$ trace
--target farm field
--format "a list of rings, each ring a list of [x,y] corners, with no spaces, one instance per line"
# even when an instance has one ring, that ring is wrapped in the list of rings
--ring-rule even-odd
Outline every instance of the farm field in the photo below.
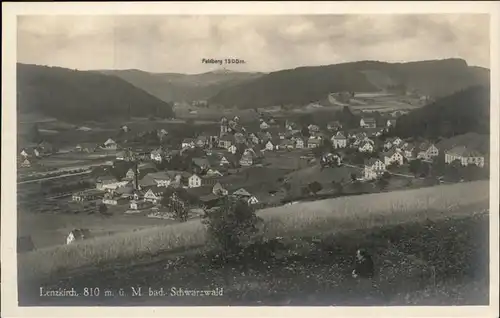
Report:
[[[66,298],[38,297],[38,286],[21,282],[19,294],[21,304],[30,305],[116,305],[180,306],[184,305],[221,306],[225,305],[268,306],[383,305],[390,306],[413,305],[486,305],[488,301],[488,213],[469,209],[466,215],[413,223],[408,221],[395,225],[386,225],[354,231],[339,232],[326,236],[320,241],[311,237],[304,236],[290,240],[282,240],[279,248],[275,249],[272,258],[252,258],[223,267],[212,253],[183,254],[169,257],[161,256],[130,266],[124,264],[63,278],[46,280],[41,286],[48,288],[74,288],[80,293],[88,286],[97,287],[102,292],[111,290],[113,296]],[[354,280],[350,276],[352,256],[360,245],[373,252],[376,269],[375,288]],[[167,296],[171,296],[172,289],[204,290],[223,289],[223,294],[218,297],[147,297],[131,297],[131,288],[125,288],[126,297],[117,297],[117,291],[124,286],[141,287],[146,294],[149,288],[156,290],[164,289]]]
[[[19,210],[18,215],[18,235],[23,236],[27,235],[31,236],[35,246],[37,249],[64,244],[66,238],[70,231],[76,228],[84,228],[89,229],[94,236],[98,237],[103,236],[107,236],[123,232],[131,232],[147,228],[175,223],[175,221],[149,218],[142,214],[124,214],[125,208],[118,208],[110,207],[109,212],[116,212],[109,216],[103,216],[96,213],[90,215],[84,212],[76,214],[71,212],[65,213],[61,212],[57,213],[36,213]],[[70,198],[60,199],[67,201],[71,199]]]
[[[394,225],[414,221],[437,220],[449,217],[469,216],[473,212],[488,206],[488,181],[474,182],[439,186],[412,190],[348,197],[297,204],[257,211],[264,220],[264,234],[267,238],[306,236],[327,236],[338,231],[342,231]],[[155,255],[161,252],[180,248],[187,249],[204,245],[206,241],[204,228],[199,220],[192,220],[185,223],[130,232],[79,242],[73,245],[43,249],[19,255],[20,276],[27,278],[43,277],[51,273],[70,271],[77,266],[90,269],[98,265],[101,269],[106,263],[113,264],[118,259],[134,260],[144,255]]]

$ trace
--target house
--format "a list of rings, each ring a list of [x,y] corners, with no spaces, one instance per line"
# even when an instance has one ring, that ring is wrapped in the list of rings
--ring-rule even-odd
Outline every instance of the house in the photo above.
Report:
[[[104,192],[100,190],[94,189],[89,189],[87,190],[78,192],[73,194],[72,197],[72,201],[79,202],[96,200],[100,199],[104,196]]]
[[[152,151],[151,150],[150,156],[151,160],[158,162],[162,162],[164,153],[162,148],[159,148]]]
[[[408,160],[414,159],[415,157],[415,148],[414,144],[408,143],[407,143],[403,145],[402,149],[404,157]]]
[[[25,158],[29,158],[27,157],[29,156],[27,151],[24,149],[22,149],[20,153],[21,156]]]
[[[322,166],[340,166],[342,163],[342,158],[339,154],[335,154],[329,153],[327,154],[322,156],[321,158],[321,162]]]
[[[163,197],[163,193],[165,190],[165,188],[156,186],[153,186],[148,189],[144,195],[144,199],[142,199],[146,202],[150,202],[154,204],[159,204]]]
[[[342,128],[342,126],[340,122],[338,121],[332,121],[334,122],[329,122],[327,125],[327,130],[332,131],[336,131]]]
[[[249,152],[245,151],[245,152],[241,157],[240,161],[239,162],[241,166],[251,166],[253,163],[253,156],[251,152]]]
[[[387,128],[391,128],[395,127],[396,123],[396,120],[394,119],[388,119],[386,123]]]
[[[279,146],[281,150],[282,149],[285,149],[290,150],[294,149],[295,143],[294,141],[287,139],[281,141]]]
[[[223,166],[230,165],[230,163],[228,159],[227,160],[226,156],[222,156],[220,160],[220,166]]]
[[[347,147],[347,139],[342,132],[336,132],[338,133],[333,136],[332,135],[331,141],[334,148],[343,148]]]
[[[182,141],[181,146],[182,149],[190,148],[194,148],[195,146],[195,140],[191,138],[186,138]]]
[[[223,136],[219,139],[219,146],[220,148],[229,149],[230,146],[233,145],[234,141],[234,136],[230,135],[231,134],[227,134]]]
[[[125,186],[130,183],[130,180],[124,180],[118,181],[115,177],[111,176],[102,176],[97,178],[96,183],[96,189],[100,190],[111,191],[116,190],[117,188]]]
[[[249,136],[250,141],[254,144],[259,144],[260,142],[260,140],[258,136],[253,133],[252,132]]]
[[[201,169],[201,170],[205,170],[209,168],[210,167],[210,163],[208,159],[209,158],[205,158],[195,157],[196,158],[192,158],[192,163]]]
[[[445,163],[449,164],[458,159],[463,166],[467,166],[473,164],[479,167],[484,167],[485,161],[485,155],[475,150],[469,149],[465,146],[457,146],[445,152]]]
[[[104,148],[108,150],[116,150],[118,147],[116,142],[110,138],[104,143]]]
[[[265,146],[265,149],[271,151],[275,149],[276,149],[276,147],[274,143],[270,140],[268,141],[267,142]]]
[[[264,121],[263,120],[260,124],[260,126],[259,126],[261,130],[265,130],[269,128],[270,126]]]
[[[285,123],[285,129],[289,131],[291,131],[297,128],[297,127],[296,123],[286,120]]]
[[[75,151],[80,152],[90,153],[95,152],[97,148],[98,148],[96,144],[88,143],[80,143],[82,144],[77,144],[75,148]]]
[[[384,162],[386,166],[396,163],[399,165],[403,165],[404,161],[404,156],[402,151],[394,147],[387,151],[384,155]]]
[[[224,186],[219,182],[218,182],[213,186],[212,191],[212,193],[215,195],[220,196],[224,196],[228,194],[228,190],[224,188]]]
[[[119,128],[124,132],[129,132],[130,130],[128,126],[124,125]]]
[[[424,142],[419,145],[417,156],[418,159],[427,160],[427,161],[431,160],[439,155],[439,151],[437,147],[433,144],[428,142]]]
[[[70,244],[75,242],[91,238],[91,234],[89,230],[87,229],[75,229],[71,231],[67,237],[66,242],[66,244]]]
[[[249,199],[248,197],[247,203],[251,205],[259,203],[258,199],[254,196],[252,194],[252,197],[251,195]]]
[[[116,205],[124,203],[127,200],[120,195],[121,194],[115,193],[106,193],[103,198],[101,202],[107,205]]]
[[[363,128],[376,128],[376,122],[374,118],[362,118],[360,121],[360,127]]]
[[[20,165],[22,167],[27,168],[31,167],[31,163],[29,159],[26,159],[22,161]]]
[[[321,139],[313,137],[310,137],[307,142],[307,147],[310,149],[316,148],[320,146],[321,144]]]
[[[152,186],[163,187],[168,187],[175,179],[175,173],[173,173],[169,171],[162,171],[158,172],[154,172],[146,174],[139,182],[140,187],[148,187]]]
[[[219,171],[215,169],[209,168],[211,169],[208,169],[205,175],[207,176],[214,177],[220,177],[224,175]]]
[[[248,198],[252,196],[250,193],[243,188],[241,188],[237,190],[232,193],[233,196],[242,197],[246,197]]]
[[[202,181],[200,177],[195,174],[194,174],[188,178],[188,187],[191,188],[200,187],[202,185]]]
[[[55,152],[55,147],[51,144],[46,141],[42,141],[42,142],[38,144],[36,148],[39,153],[38,155],[36,153],[35,156],[38,156],[42,153],[45,154],[50,154],[54,152]]]
[[[375,158],[371,158],[365,163],[364,170],[364,179],[368,180],[372,180],[375,179],[380,176],[384,173],[386,169],[386,165],[379,159]]]
[[[196,140],[195,145],[196,146],[200,148],[202,148],[208,145],[209,145],[209,137],[204,135],[199,135]]]
[[[237,148],[234,144],[232,145],[227,149],[230,153],[235,154],[236,154],[237,150]]]
[[[295,141],[295,148],[298,149],[303,149],[304,147],[304,140],[301,138],[296,138]]]
[[[317,134],[320,130],[319,126],[312,124],[311,123],[308,127],[309,132],[312,136],[313,135]]]
[[[391,149],[392,147],[396,147],[401,149],[404,144],[404,142],[401,138],[397,137],[393,137],[395,138],[388,138],[384,144],[384,148],[387,149]]]
[[[130,209],[135,210],[139,210],[147,208],[151,206],[151,204],[150,202],[135,200],[137,199],[134,199],[130,201]]]
[[[373,142],[370,142],[369,140],[365,140],[361,142],[358,148],[358,151],[361,152],[373,152],[374,149]]]

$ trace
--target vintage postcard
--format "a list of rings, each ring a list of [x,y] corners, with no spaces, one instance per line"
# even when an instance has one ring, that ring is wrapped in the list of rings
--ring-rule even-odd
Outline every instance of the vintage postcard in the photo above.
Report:
[[[498,311],[498,87],[499,6],[496,2],[426,3],[398,2],[204,3],[11,3],[3,5],[2,58],[2,317],[82,316],[277,316],[304,315],[456,316],[495,317]]]

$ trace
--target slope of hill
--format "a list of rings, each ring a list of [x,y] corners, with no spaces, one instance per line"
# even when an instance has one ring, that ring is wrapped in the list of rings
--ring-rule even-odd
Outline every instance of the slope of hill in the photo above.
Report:
[[[174,73],[150,73],[138,70],[103,70],[99,72],[109,75],[114,75],[138,87],[164,101],[170,102],[171,101],[175,102],[201,100],[205,100],[215,95],[222,89],[258,78],[264,74],[260,73],[251,73],[223,70],[191,75]]]
[[[476,133],[489,135],[490,113],[490,92],[488,87],[480,86],[474,86],[460,91],[451,95],[439,99],[434,102],[423,107],[412,111],[407,115],[401,116],[397,121],[394,133],[401,137],[421,137],[435,139],[442,137],[446,138],[467,133]]]
[[[19,113],[37,113],[69,121],[96,120],[122,118],[130,116],[144,116],[155,115],[163,117],[173,117],[172,105],[162,101],[127,82],[116,77],[85,71],[79,71],[56,67],[51,67],[23,64],[17,63],[17,104]]]
[[[364,61],[332,65],[299,68],[274,72],[270,73],[252,81],[226,88],[209,100],[212,104],[220,104],[228,107],[235,106],[242,108],[255,107],[263,107],[284,104],[290,104],[301,105],[327,98],[328,94],[338,92],[376,92],[385,91],[402,94],[415,93],[422,96],[426,95],[436,98],[448,95],[465,88],[476,85],[489,85],[489,69],[468,66],[465,60],[457,59],[447,59],[405,63],[390,63],[374,61]]]
[[[444,150],[448,150],[456,146],[465,146],[469,149],[473,149],[478,151],[482,153],[489,153],[489,135],[485,134],[480,134],[472,132],[467,134],[459,135],[439,141],[436,145],[439,149]]]

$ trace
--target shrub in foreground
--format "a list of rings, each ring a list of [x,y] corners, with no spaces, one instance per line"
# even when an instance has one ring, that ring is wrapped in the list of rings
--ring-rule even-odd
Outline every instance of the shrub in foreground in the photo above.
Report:
[[[205,211],[203,222],[207,229],[208,237],[212,244],[221,249],[225,255],[231,256],[239,254],[244,248],[258,240],[259,229],[262,219],[257,216],[254,210],[245,200],[230,196],[227,196],[220,207],[213,210]]]

